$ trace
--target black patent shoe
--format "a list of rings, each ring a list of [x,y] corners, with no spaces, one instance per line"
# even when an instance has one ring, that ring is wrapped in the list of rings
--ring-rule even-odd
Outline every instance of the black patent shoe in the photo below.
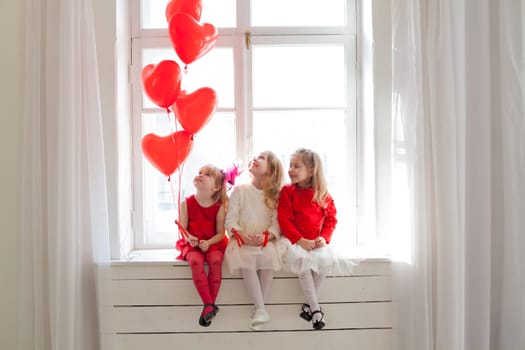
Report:
[[[320,330],[325,327],[324,316],[324,312],[321,310],[317,310],[311,313],[313,319],[313,315],[320,313],[321,315],[321,319],[317,320],[312,320],[312,325],[315,330]]]
[[[310,307],[308,304],[302,304],[301,308],[300,317],[307,321],[311,321],[312,317],[312,315]]]
[[[206,327],[210,326],[212,320],[216,315],[218,311],[219,310],[217,306],[213,304],[205,304],[202,312],[199,319],[199,325]],[[213,308],[209,311],[205,313],[206,308],[211,306]]]
[[[199,318],[199,325],[205,327],[207,327],[211,325],[211,321],[206,321],[204,317],[201,315]]]

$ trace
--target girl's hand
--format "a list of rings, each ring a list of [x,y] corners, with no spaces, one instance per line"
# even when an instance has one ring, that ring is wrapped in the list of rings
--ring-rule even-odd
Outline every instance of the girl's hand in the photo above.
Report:
[[[208,241],[206,240],[200,240],[202,241],[198,242],[198,245],[202,252],[206,252],[209,249],[210,245]]]
[[[260,246],[263,244],[264,238],[262,234],[251,234],[244,236],[245,244],[251,246]]]
[[[315,248],[316,246],[316,242],[313,240],[309,240],[302,238],[296,243],[298,244],[304,249],[308,251],[309,251]]]
[[[189,243],[191,247],[197,247],[199,245],[199,241],[197,237],[189,234],[187,238],[186,239],[188,243]]]
[[[320,248],[326,246],[326,240],[322,237],[317,237],[315,240],[315,248]]]

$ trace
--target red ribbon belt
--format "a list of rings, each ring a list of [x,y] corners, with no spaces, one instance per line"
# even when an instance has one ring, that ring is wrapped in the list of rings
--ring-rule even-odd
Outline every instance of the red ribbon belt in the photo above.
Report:
[[[188,231],[182,226],[178,220],[175,220],[175,222],[179,229],[179,232],[187,239],[189,236],[190,235]]]
[[[232,228],[231,231],[235,238],[237,243],[238,247],[241,247],[243,244],[244,246],[244,240],[235,228]],[[267,231],[265,231],[264,233],[263,231],[264,239],[262,246],[264,248],[268,244],[269,238],[269,234],[271,234]]]
[[[239,248],[240,247],[243,245],[244,245],[244,241],[240,234],[238,232],[235,228],[232,228],[231,231],[234,236],[235,239]]]
[[[266,247],[267,244],[269,239],[269,233],[270,232],[267,231],[263,232],[264,238],[264,240],[262,246],[263,248]]]

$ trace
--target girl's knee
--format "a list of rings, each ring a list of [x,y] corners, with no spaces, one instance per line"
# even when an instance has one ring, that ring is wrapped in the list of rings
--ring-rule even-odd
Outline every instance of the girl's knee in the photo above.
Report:
[[[204,266],[204,259],[203,255],[197,252],[192,252],[187,254],[186,259],[188,263],[191,267],[202,266]]]
[[[211,252],[206,256],[206,260],[209,266],[222,266],[223,258],[223,253],[219,251],[214,251],[216,252]]]
[[[312,273],[309,271],[303,271],[298,274],[298,278],[303,280],[306,279],[311,279],[312,277]]]

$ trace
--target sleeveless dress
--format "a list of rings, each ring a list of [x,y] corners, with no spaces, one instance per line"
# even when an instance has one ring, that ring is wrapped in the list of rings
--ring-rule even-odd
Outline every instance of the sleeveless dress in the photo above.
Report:
[[[200,240],[208,240],[216,234],[216,220],[217,214],[223,202],[218,201],[210,206],[206,207],[201,206],[196,199],[194,194],[186,198],[188,217],[188,231]],[[182,237],[177,243],[176,248],[181,252],[177,259],[180,260],[185,260],[187,253],[191,251],[196,251],[203,252],[197,247],[193,247]],[[224,253],[224,251],[228,242],[228,238],[225,234],[223,241],[210,246],[207,252],[218,250]]]

